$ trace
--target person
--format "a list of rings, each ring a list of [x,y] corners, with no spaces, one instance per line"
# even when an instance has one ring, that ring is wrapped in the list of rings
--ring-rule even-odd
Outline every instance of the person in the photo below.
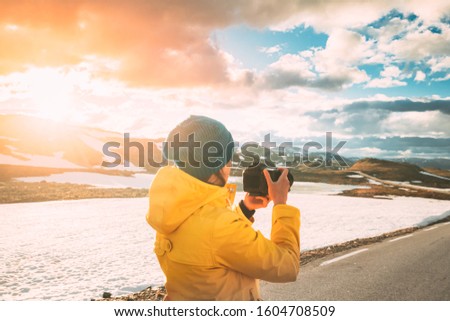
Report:
[[[147,221],[156,231],[154,250],[166,279],[166,300],[261,300],[259,280],[274,282],[288,282],[295,281],[299,272],[300,254],[299,236],[300,222],[300,211],[295,207],[286,204],[290,185],[287,176],[288,169],[284,169],[279,179],[273,183],[266,170],[264,173],[268,184],[268,197],[246,195],[238,205],[233,205],[237,185],[226,183],[230,174],[232,154],[234,145],[232,136],[222,123],[204,116],[190,116],[170,132],[166,141],[168,148],[164,148],[164,156],[175,164],[160,168],[154,178],[149,191],[149,209],[146,217]],[[269,202],[273,202],[271,240],[252,227],[253,215],[256,209],[266,207]],[[223,153],[214,153],[216,161],[210,162],[205,148],[186,148],[207,144],[216,146]],[[181,146],[181,142],[186,145],[177,151],[171,148],[176,143]]]

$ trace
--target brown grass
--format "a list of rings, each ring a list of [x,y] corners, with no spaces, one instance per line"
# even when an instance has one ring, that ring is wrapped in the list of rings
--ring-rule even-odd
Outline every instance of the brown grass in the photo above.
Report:
[[[398,196],[419,197],[436,199],[443,200],[450,200],[450,194],[441,193],[432,191],[419,190],[409,189],[408,188],[402,189],[396,187],[381,185],[377,185],[369,184],[370,188],[359,188],[350,190],[346,190],[340,193],[339,195],[358,197],[363,197],[370,198],[381,197],[390,198],[390,196]]]
[[[147,189],[119,188],[98,188],[87,185],[60,183],[37,182],[33,183],[8,181],[4,182],[0,182],[0,203],[40,202],[44,201],[65,200],[72,200],[94,198],[128,198],[145,197],[149,194]]]
[[[14,178],[25,177],[48,176],[52,174],[57,174],[67,172],[85,172],[98,173],[107,175],[122,176],[132,176],[134,173],[131,171],[99,169],[67,169],[57,168],[35,167],[28,166],[12,165],[0,164],[0,182],[8,181]]]

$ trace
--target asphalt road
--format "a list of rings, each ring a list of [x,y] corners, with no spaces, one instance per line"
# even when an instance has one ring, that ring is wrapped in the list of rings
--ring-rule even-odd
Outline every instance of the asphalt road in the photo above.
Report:
[[[314,261],[302,267],[296,282],[283,284],[274,284],[261,281],[261,289],[264,300],[371,300],[450,300],[450,222],[431,226],[400,237],[388,239],[382,242],[335,254]]]

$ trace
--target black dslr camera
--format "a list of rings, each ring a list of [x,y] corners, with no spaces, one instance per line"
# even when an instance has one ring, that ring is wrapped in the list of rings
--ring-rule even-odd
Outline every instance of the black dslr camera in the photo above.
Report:
[[[282,172],[272,164],[267,165],[266,163],[258,162],[244,170],[243,175],[243,190],[253,196],[268,196],[268,187],[266,179],[264,175],[263,170],[267,168],[269,174],[271,178],[274,182],[278,180]],[[291,173],[288,171],[288,178],[291,186],[293,185],[294,179]]]

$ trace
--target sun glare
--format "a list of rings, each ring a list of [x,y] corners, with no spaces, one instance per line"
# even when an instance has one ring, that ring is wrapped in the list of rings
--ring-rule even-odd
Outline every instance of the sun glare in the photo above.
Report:
[[[32,104],[38,115],[47,118],[60,121],[66,119],[71,109],[71,101],[73,89],[73,85],[69,79],[64,74],[58,70],[53,68],[36,68],[34,69],[30,69],[24,76],[24,80],[26,84],[29,96]]]
[[[4,28],[6,29],[4,30],[12,31],[16,31],[20,28],[16,25],[10,24],[8,26],[7,24]]]

